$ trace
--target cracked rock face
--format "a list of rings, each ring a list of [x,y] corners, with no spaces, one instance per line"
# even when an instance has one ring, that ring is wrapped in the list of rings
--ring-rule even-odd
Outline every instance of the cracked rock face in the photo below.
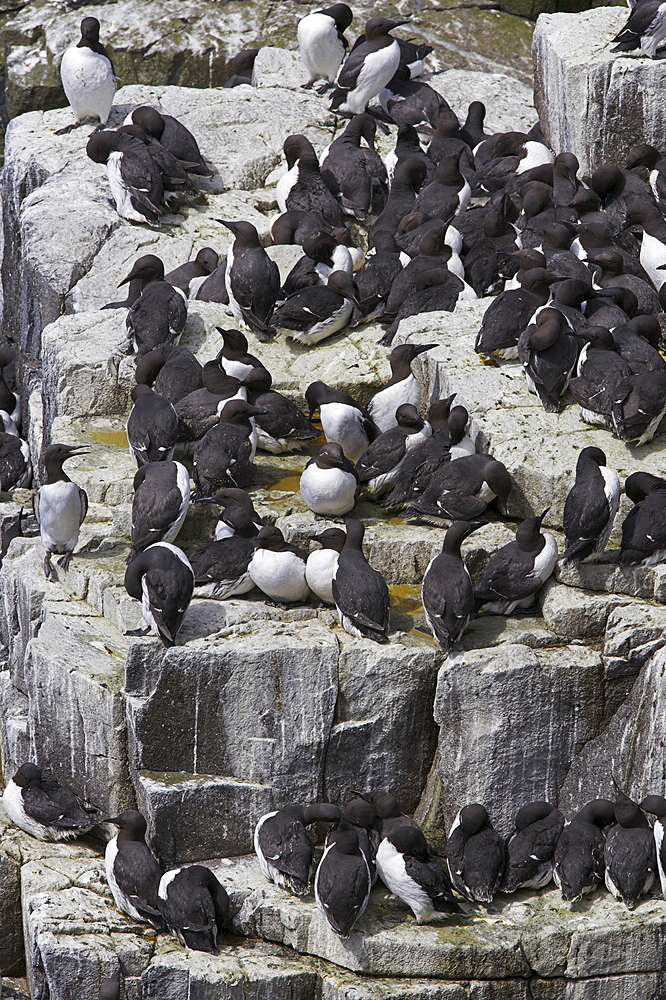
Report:
[[[637,143],[658,144],[662,139],[666,125],[666,110],[660,96],[666,83],[666,66],[663,61],[631,57],[611,52],[611,41],[622,28],[628,16],[626,8],[612,6],[588,10],[573,16],[567,13],[545,13],[540,17],[535,30],[532,48],[535,71],[535,101],[544,135],[555,153],[574,150],[580,162],[581,176],[594,170],[600,163],[609,161],[623,167],[627,151]]]

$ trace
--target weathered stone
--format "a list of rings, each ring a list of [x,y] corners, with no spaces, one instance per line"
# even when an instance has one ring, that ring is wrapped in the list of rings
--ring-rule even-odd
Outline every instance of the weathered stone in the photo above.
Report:
[[[572,639],[593,638],[604,634],[608,617],[618,607],[631,603],[629,598],[617,595],[595,594],[569,586],[564,586],[551,579],[546,584],[539,593],[539,601],[546,624],[554,633]]]
[[[607,717],[613,714],[627,696],[639,671],[650,657],[666,643],[666,609],[649,605],[635,603],[616,608],[609,616],[605,634],[603,655],[606,683],[605,705]]]
[[[630,997],[639,997],[651,1000],[658,1000],[666,987],[666,976],[662,973],[645,973],[641,974],[606,977],[595,977],[590,979],[576,980],[567,979],[531,980],[530,987],[532,1000],[626,1000]]]
[[[526,646],[506,644],[490,650],[477,649],[450,656],[439,672],[434,712],[439,728],[439,766],[442,788],[442,810],[447,830],[462,803],[479,801],[486,804],[495,827],[508,834],[518,808],[531,800],[555,800],[573,757],[601,731],[603,668],[598,654],[583,647],[565,646],[558,649],[530,650]]]
[[[604,451],[610,466],[618,471],[621,479],[648,466],[659,469],[666,466],[666,438],[659,437],[649,444],[636,449],[611,436],[610,432],[584,423],[579,419],[577,407],[564,398],[564,409],[558,414],[546,413],[536,397],[528,392],[521,365],[517,362],[483,362],[474,351],[474,341],[489,299],[459,302],[455,313],[437,312],[411,317],[401,323],[394,342],[439,343],[439,347],[418,358],[415,367],[424,383],[426,399],[444,397],[457,392],[456,402],[464,404],[470,412],[472,437],[478,451],[486,451],[505,464],[512,477],[513,487],[505,506],[508,516],[522,519],[550,508],[545,520],[549,526],[560,528],[565,498],[573,483],[578,454],[583,447],[596,446]],[[622,593],[625,588],[613,586],[611,592]],[[563,582],[580,583],[563,578]]]
[[[662,61],[611,52],[611,40],[622,28],[628,17],[625,7],[602,7],[573,16],[567,13],[543,14],[537,22],[532,45],[535,74],[535,102],[544,134],[554,152],[574,151],[579,159],[582,174],[591,172],[602,162],[610,161],[622,167],[629,148],[638,143],[659,144],[666,128],[666,110],[660,97],[666,84],[666,66]]]
[[[573,760],[565,781],[560,791],[560,804],[566,810],[573,811],[583,802],[599,796],[614,797],[613,776],[627,793],[641,798],[645,795],[654,793],[663,787],[664,762],[663,719],[666,710],[664,676],[666,672],[666,653],[661,648],[643,666],[627,698],[603,730]]]
[[[666,601],[666,567],[663,563],[649,566],[635,565],[621,565],[613,560],[613,553],[608,552],[598,561],[564,565],[560,562],[556,565],[555,578],[571,587],[579,587],[589,591],[599,591],[626,595],[649,600]],[[656,458],[658,464],[661,458]]]
[[[426,82],[444,96],[459,117],[461,122],[465,120],[469,104],[475,101],[482,101],[487,107],[487,123],[489,131],[529,131],[537,117],[533,102],[532,88],[525,85],[522,81],[503,73],[474,71],[470,69],[447,69],[442,72],[429,75]]]

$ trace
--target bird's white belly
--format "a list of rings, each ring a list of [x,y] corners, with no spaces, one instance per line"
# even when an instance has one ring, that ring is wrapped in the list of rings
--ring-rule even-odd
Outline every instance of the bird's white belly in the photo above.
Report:
[[[321,549],[310,554],[306,566],[306,580],[310,588],[316,596],[326,603],[333,605],[335,603],[332,591],[332,579],[337,567],[339,557],[339,553],[332,549]]]
[[[41,487],[39,494],[39,519],[41,539],[48,551],[61,553],[73,550],[77,542],[82,516],[81,494],[77,485],[71,482],[59,482]]]
[[[363,414],[358,410],[352,412],[350,407],[345,404],[333,402],[321,405],[320,414],[322,428],[327,441],[337,443],[341,446],[346,457],[352,462],[356,462],[366,450],[368,446],[368,438],[363,427]]]
[[[249,569],[252,581],[266,594],[273,599],[291,602],[304,601],[310,592],[305,579],[305,563],[293,552],[276,552],[266,549],[258,549],[253,555]]]
[[[352,474],[339,469],[322,470],[314,464],[304,470],[300,482],[300,492],[303,499],[310,509],[319,514],[337,515],[346,513],[353,508],[355,500],[356,480]]]
[[[102,124],[106,123],[109,115],[116,89],[116,83],[111,64],[108,58],[85,47],[67,49],[63,56],[60,69],[63,87],[68,100],[78,120],[81,121],[90,116],[99,118]]]

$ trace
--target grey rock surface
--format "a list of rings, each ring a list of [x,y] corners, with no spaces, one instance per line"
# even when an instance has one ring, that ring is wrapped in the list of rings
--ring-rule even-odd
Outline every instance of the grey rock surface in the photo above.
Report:
[[[639,799],[663,787],[663,760],[661,742],[662,723],[664,710],[664,676],[666,672],[666,654],[660,648],[642,667],[627,697],[604,728],[573,761],[560,791],[560,802],[564,809],[572,809],[576,803],[601,795],[608,796],[613,794],[613,776],[627,793]]]
[[[439,671],[434,712],[440,729],[438,755],[444,827],[448,830],[462,803],[484,802],[495,826],[506,836],[519,806],[533,800],[555,800],[573,759],[601,731],[603,669],[599,653],[581,646],[560,646],[534,650],[522,645],[507,643],[492,649],[474,649],[450,656]],[[570,805],[575,808],[580,795]]]
[[[630,602],[630,598],[608,594],[593,594],[574,587],[562,585],[551,579],[545,585],[539,593],[539,600],[543,616],[547,625],[554,633],[572,639],[590,639],[604,634],[609,615],[617,608],[626,606]]]
[[[628,151],[636,143],[659,143],[666,126],[666,111],[660,97],[666,82],[666,67],[663,61],[611,52],[611,40],[621,30],[628,16],[625,7],[601,7],[578,14],[560,13],[542,14],[537,21],[532,46],[535,75],[534,80],[535,102],[544,135],[555,152],[576,151],[583,174],[591,172],[602,162],[610,161],[621,167]]]

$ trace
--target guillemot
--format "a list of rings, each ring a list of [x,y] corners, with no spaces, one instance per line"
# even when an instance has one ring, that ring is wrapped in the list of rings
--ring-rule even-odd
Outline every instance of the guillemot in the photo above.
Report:
[[[166,872],[160,879],[157,895],[159,909],[170,932],[185,946],[191,950],[207,952],[214,955],[218,955],[217,940],[218,932],[228,923],[230,906],[228,894],[210,869],[205,866],[196,864],[183,866]]]
[[[365,529],[361,521],[351,520],[347,522],[347,536],[339,558],[332,586],[332,590],[341,626],[350,634],[359,638],[369,638],[380,643],[388,643],[389,615],[389,597],[388,588],[382,575],[372,568],[364,556],[362,546]]]
[[[130,597],[142,602],[142,612],[147,628],[128,631],[127,635],[148,635],[153,627],[166,648],[174,646],[192,596],[194,584],[194,575],[188,559],[182,550],[170,543],[159,542],[149,546],[135,557],[127,567],[124,580],[125,588]]]
[[[100,820],[94,816],[100,811],[85,802],[82,798],[55,780],[44,778],[41,769],[31,762],[20,766],[12,778],[8,781],[2,797],[3,806],[12,821],[22,830],[43,841],[58,841],[71,839],[91,829]]]
[[[81,38],[77,44],[66,49],[60,64],[60,73],[63,89],[76,118],[75,123],[57,131],[56,134],[64,134],[81,125],[90,118],[98,119],[101,127],[107,122],[116,90],[116,79],[113,64],[104,47],[99,41],[100,23],[95,17],[86,17],[80,22]]]
[[[51,554],[62,555],[57,564],[67,571],[77,542],[80,528],[88,510],[88,500],[86,492],[70,479],[63,469],[63,463],[73,456],[89,453],[87,448],[62,444],[53,444],[47,448],[44,454],[44,464],[46,471],[46,481],[33,497],[33,509],[40,528],[41,541],[45,549],[44,572],[47,579],[51,577],[53,570]]]

